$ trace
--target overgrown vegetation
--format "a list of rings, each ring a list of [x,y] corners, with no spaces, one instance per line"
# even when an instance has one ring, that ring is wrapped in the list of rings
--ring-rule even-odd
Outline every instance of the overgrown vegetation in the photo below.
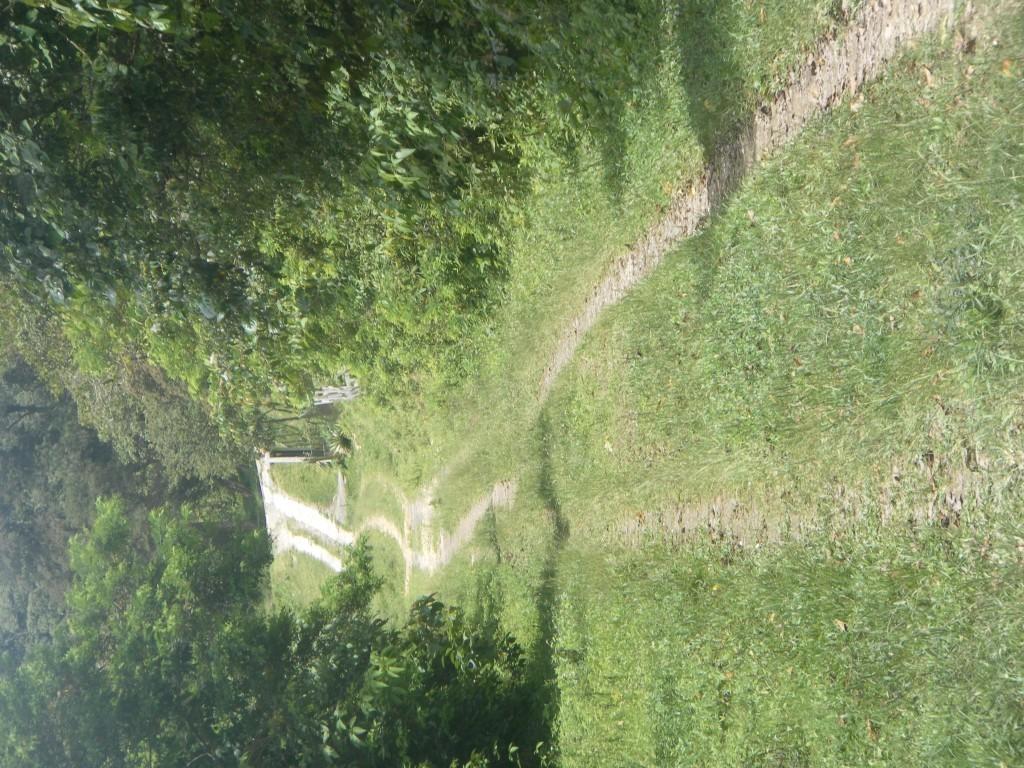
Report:
[[[881,82],[810,127],[797,143],[757,170],[707,225],[594,328],[546,401],[536,389],[558,334],[614,258],[627,249],[822,35],[839,34],[860,3],[621,0],[493,3],[147,2],[33,0],[11,4],[0,19],[1,322],[9,364],[0,393],[7,410],[0,563],[7,571],[0,676],[0,765],[278,765],[1013,765],[1024,759],[1021,485],[1023,175],[1021,10],[1008,0],[908,51]],[[338,442],[346,456],[341,466],[274,466],[274,481],[293,498],[324,510],[335,503],[340,469],[349,489],[344,525],[355,531],[373,514],[395,524],[412,548],[437,542],[497,480],[517,480],[515,504],[489,510],[469,543],[437,574],[409,567],[395,540],[372,531],[335,576],[298,553],[272,558],[244,465],[274,440]],[[357,373],[365,396],[334,411],[308,409],[313,388]],[[428,485],[433,499],[430,525],[405,517]]]
[[[215,430],[202,455],[216,459],[198,469],[190,461],[161,463],[146,447],[145,432],[131,432],[135,424],[118,423],[119,434],[134,437],[129,445],[104,443],[93,429],[80,425],[76,403],[65,393],[54,394],[12,347],[3,351],[5,358],[0,365],[0,411],[2,435],[0,454],[0,650],[17,659],[28,645],[46,641],[64,618],[64,594],[71,581],[66,542],[92,524],[96,498],[117,493],[123,497],[126,516],[137,517],[153,504],[209,501],[226,495],[241,499],[247,495],[240,469],[232,460],[231,452],[218,447]],[[150,399],[140,405],[157,410],[167,418],[181,418],[178,402],[153,391]],[[141,403],[121,403],[118,412],[123,414]],[[188,443],[164,442],[178,450],[187,451]]]
[[[68,597],[69,616],[49,645],[36,646],[23,663],[0,681],[0,708],[5,728],[0,740],[0,765],[92,766],[182,765],[201,760],[234,765],[450,765],[515,764],[518,739],[530,736],[531,715],[522,656],[513,640],[493,626],[468,625],[460,611],[428,598],[417,602],[402,629],[390,629],[369,610],[379,582],[372,576],[365,548],[352,550],[347,571],[326,590],[322,599],[301,613],[256,610],[269,560],[268,538],[237,506],[155,510],[142,525],[133,524],[114,501],[102,502],[92,532],[71,548],[76,583]]]
[[[14,4],[0,52],[12,73],[4,107],[5,255],[23,289],[65,305],[67,326],[84,347],[141,346],[152,360],[216,405],[225,417],[273,398],[304,400],[314,380],[337,376],[345,366],[369,377],[379,394],[413,385],[415,369],[435,365],[497,297],[507,270],[507,199],[529,183],[529,146],[544,133],[569,150],[615,119],[653,64],[634,42],[658,31],[658,4],[644,2],[405,5],[217,2],[131,5],[98,0],[73,7],[47,2]]]

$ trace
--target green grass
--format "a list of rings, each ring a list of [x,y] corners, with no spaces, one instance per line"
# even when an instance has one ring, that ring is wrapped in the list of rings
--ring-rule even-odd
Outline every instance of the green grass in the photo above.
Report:
[[[575,527],[601,530],[639,517],[671,516],[725,497],[771,517],[817,518],[819,511],[855,502],[899,516],[914,514],[947,491],[1003,469],[1024,382],[1024,135],[1018,129],[1024,117],[1021,71],[1006,77],[1001,60],[1022,49],[1019,23],[1007,29],[998,53],[986,49],[960,62],[949,45],[925,47],[901,60],[886,81],[868,89],[862,110],[840,109],[749,180],[711,227],[672,254],[657,273],[605,316],[563,378],[551,403],[557,495]],[[922,66],[933,72],[933,88],[923,87]]]
[[[496,616],[528,646],[565,766],[1014,765],[1024,761],[1024,610],[1024,529],[1021,524],[1024,354],[1024,15],[1006,3],[996,50],[984,34],[975,53],[959,59],[949,39],[921,44],[898,61],[856,112],[843,105],[751,176],[702,234],[686,243],[592,331],[544,406],[534,392],[555,333],[606,265],[654,215],[665,179],[683,179],[700,153],[673,152],[696,136],[670,107],[637,114],[625,154],[626,182],[613,196],[598,164],[565,172],[554,162],[524,218],[508,299],[463,386],[428,393],[399,412],[363,400],[342,417],[359,444],[349,478],[388,478],[408,495],[454,457],[453,469],[438,489],[439,525],[447,527],[498,478],[519,477],[517,503],[490,515],[471,544],[437,575],[413,574],[410,597],[435,591],[482,617]],[[680,536],[679,521],[698,525],[715,505],[745,513],[719,522],[746,542]],[[370,480],[358,493],[358,516],[377,504],[395,514],[394,486]],[[379,565],[401,579],[393,546],[380,541]],[[774,525],[768,541],[755,544],[762,519]],[[393,586],[384,602],[401,605]]]
[[[636,42],[651,49],[642,57],[651,67],[641,93],[623,106],[615,124],[588,145],[576,147],[570,157],[544,137],[539,137],[528,161],[537,172],[533,191],[509,213],[516,224],[510,248],[510,276],[500,309],[482,327],[470,329],[462,363],[454,370],[423,370],[417,397],[383,408],[365,399],[349,408],[341,421],[360,446],[352,462],[354,472],[383,472],[410,490],[428,481],[441,467],[456,464],[442,490],[439,508],[447,523],[458,516],[499,477],[529,457],[524,447],[538,415],[535,389],[559,331],[606,268],[656,217],[674,189],[687,185],[703,168],[707,142],[730,131],[764,94],[771,93],[791,66],[834,23],[827,0],[801,0],[770,11],[742,0],[670,4],[649,39]]]
[[[403,526],[402,498],[415,496],[412,492],[408,493],[388,476],[376,471],[365,474],[356,470],[349,470],[347,476],[348,508],[346,526],[353,530],[358,530],[361,524],[370,516],[381,516],[391,520],[400,531]]]
[[[1020,479],[1024,263],[1024,91],[1020,66],[1024,39],[1019,10],[1000,31],[1000,45],[960,62],[947,44],[923,46],[894,66],[891,78],[870,89],[860,112],[841,109],[752,177],[705,233],[685,244],[655,275],[603,319],[560,384],[549,406],[551,486],[572,535],[560,561],[555,649],[561,704],[557,730],[565,765],[1014,765],[1024,759],[1021,725],[1024,684],[1018,657],[1024,638]],[[797,519],[812,528],[796,541],[750,549],[757,530],[736,525],[748,549],[676,539],[675,520],[699,521],[712,504],[731,499],[771,520]],[[924,88],[921,66],[928,66],[935,86]],[[928,526],[929,515],[952,527]]]
[[[473,542],[462,550],[448,566],[434,575],[413,573],[411,596],[433,592],[437,592],[443,600],[462,606],[481,619],[496,618],[526,646],[534,645],[546,632],[543,625],[550,620],[538,599],[546,584],[553,581],[558,552],[554,543],[554,520],[547,501],[540,489],[539,477],[533,475],[523,478],[515,503],[510,508],[496,510],[484,519]]]
[[[275,557],[270,569],[269,588],[267,596],[268,605],[274,608],[290,607],[294,609],[306,607],[320,597],[322,584],[333,575],[333,571],[318,561],[299,552],[285,552]]]
[[[500,307],[482,327],[468,329],[467,351],[456,370],[435,366],[419,373],[416,396],[382,406],[367,396],[345,407],[339,426],[356,441],[357,449],[349,464],[349,521],[355,526],[370,515],[383,514],[401,522],[396,490],[410,498],[443,467],[452,469],[438,495],[439,526],[449,526],[499,478],[510,476],[530,461],[537,416],[536,386],[558,332],[608,265],[656,218],[673,191],[688,184],[702,169],[708,145],[716,135],[727,134],[765,97],[824,32],[835,25],[830,0],[800,0],[770,11],[742,0],[669,4],[649,38],[635,41],[649,49],[641,58],[652,66],[642,90],[626,103],[606,139],[575,147],[571,153],[539,135],[528,160],[536,175],[533,190],[508,213],[516,223],[510,249],[510,275]],[[299,485],[292,489],[302,499],[310,493]]]
[[[338,470],[335,466],[316,463],[303,463],[287,464],[273,464],[271,470],[272,476],[282,491],[293,498],[323,508],[329,508],[334,502],[338,487]]]
[[[396,542],[391,538],[376,531],[370,530],[360,535],[370,544],[374,572],[385,581],[375,600],[375,609],[379,615],[396,622],[403,620],[407,614],[408,605],[404,595],[402,575],[404,571],[404,561],[401,550]]]
[[[835,540],[824,536],[753,554],[723,546],[690,546],[681,551],[652,548],[564,562],[556,648],[561,706],[557,727],[564,766],[969,766],[1018,765],[1024,756],[1024,579],[1024,528],[1018,525],[949,532],[941,529],[867,533]]]

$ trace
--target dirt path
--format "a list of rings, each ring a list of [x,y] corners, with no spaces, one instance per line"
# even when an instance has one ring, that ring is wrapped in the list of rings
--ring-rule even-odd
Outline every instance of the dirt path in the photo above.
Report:
[[[431,527],[434,515],[433,500],[434,487],[430,486],[411,502],[399,495],[403,511],[403,527],[400,531],[393,521],[383,516],[372,516],[354,531],[344,529],[330,518],[344,513],[347,503],[344,479],[339,474],[338,491],[328,510],[321,509],[293,498],[280,489],[270,471],[271,463],[265,455],[257,463],[268,530],[271,536],[275,554],[290,551],[302,552],[336,571],[342,570],[342,561],[325,544],[340,550],[350,546],[364,531],[373,530],[392,538],[401,549],[405,565],[405,590],[408,594],[413,569],[433,572],[449,563],[458,551],[471,539],[477,524],[493,506],[509,506],[515,498],[516,483],[500,482],[473,505],[451,534],[442,531],[435,533]],[[419,549],[411,545],[412,533],[418,530],[422,543]]]
[[[476,528],[487,512],[496,507],[508,507],[514,502],[517,486],[515,481],[497,482],[489,492],[476,501],[450,534],[444,531],[434,532],[431,526],[434,514],[432,486],[411,502],[401,497],[403,512],[403,530],[399,531],[393,522],[381,516],[370,517],[358,530],[375,530],[393,538],[401,549],[405,563],[404,591],[409,595],[411,576],[413,569],[432,573],[448,564],[452,559],[472,538]],[[422,528],[420,535],[421,545],[419,549],[413,548],[410,543],[413,532]]]
[[[722,206],[743,179],[758,163],[793,140],[809,122],[843,101],[860,93],[865,84],[877,78],[906,45],[928,33],[955,24],[957,0],[870,0],[840,33],[822,38],[815,51],[789,76],[787,85],[769,102],[757,109],[729,141],[719,147],[699,178],[688,189],[677,193],[667,206],[664,214],[626,254],[615,260],[579,310],[569,319],[555,346],[538,385],[538,400],[545,403],[560,373],[573,358],[584,337],[607,308],[617,303],[638,283],[653,272],[668,253],[703,227],[711,213]],[[457,462],[453,461],[426,488],[434,489]],[[963,16],[971,17],[970,3]]]
[[[762,105],[734,135],[714,153],[701,176],[686,190],[675,195],[663,215],[629,251],[610,265],[606,275],[566,324],[545,367],[538,388],[539,402],[544,403],[557,379],[603,311],[621,300],[634,286],[650,274],[680,242],[696,233],[725,201],[756,164],[794,139],[808,123],[848,97],[855,97],[866,83],[876,78],[905,45],[927,33],[954,23],[957,0],[870,0],[839,35],[827,36],[801,66],[790,74],[787,85],[769,103]],[[469,509],[452,533],[432,531],[434,491],[458,460],[452,462],[411,501],[398,494],[403,510],[403,529],[381,516],[370,517],[355,533],[343,530],[317,510],[282,494],[260,464],[267,518],[277,551],[295,548],[338,570],[341,566],[337,558],[306,535],[293,533],[286,521],[293,521],[300,529],[344,548],[363,530],[375,530],[394,539],[401,549],[405,563],[405,587],[408,594],[412,568],[431,572],[447,564],[471,538],[479,521],[493,506],[508,506],[515,500],[516,480],[499,482]],[[422,547],[416,550],[410,544],[413,532],[419,530]],[[345,509],[343,497],[334,506]],[[343,481],[338,492],[345,495]]]
[[[632,287],[651,273],[674,247],[700,230],[710,214],[724,203],[746,175],[760,161],[794,139],[809,122],[847,97],[857,94],[867,82],[873,80],[908,42],[953,21],[956,0],[873,0],[851,22],[841,37],[827,37],[799,68],[790,74],[788,85],[769,103],[762,105],[738,131],[736,136],[717,150],[699,179],[687,190],[674,195],[663,216],[631,250],[613,263],[605,277],[567,324],[544,371],[539,387],[539,399],[545,401],[560,372],[571,360],[584,337],[605,309],[621,300]]]

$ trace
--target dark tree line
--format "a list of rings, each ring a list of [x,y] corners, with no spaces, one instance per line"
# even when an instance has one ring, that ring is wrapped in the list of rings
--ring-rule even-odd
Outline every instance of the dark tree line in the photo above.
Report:
[[[519,744],[530,739],[532,711],[523,658],[514,641],[491,626],[473,625],[458,611],[428,597],[416,602],[407,623],[395,630],[373,615],[370,604],[379,582],[372,574],[366,548],[352,551],[346,572],[329,585],[322,599],[300,615],[259,608],[270,548],[264,532],[238,526],[239,510],[228,505],[155,510],[140,527],[114,501],[102,502],[90,536],[78,539],[71,550],[75,581],[68,597],[69,614],[50,643],[37,647],[0,681],[0,766],[93,767],[206,765],[229,766],[471,766],[520,764]],[[533,761],[531,750],[522,750],[527,765]]]
[[[215,430],[205,452],[218,461],[199,470],[193,457],[168,466],[159,452],[149,449],[143,433],[130,433],[135,424],[115,418],[107,423],[118,426],[118,439],[129,444],[115,448],[90,428],[81,425],[78,406],[65,391],[55,395],[25,361],[11,352],[0,373],[0,645],[18,656],[26,646],[48,639],[64,614],[64,594],[71,580],[66,543],[92,523],[96,499],[116,493],[125,499],[126,514],[137,515],[168,500],[198,500],[213,494],[236,494],[242,486],[230,451],[218,450]],[[165,397],[166,418],[173,419],[182,404]],[[182,422],[176,428],[187,431],[191,424]],[[176,448],[187,453],[187,443]],[[174,433],[159,438],[170,441]]]

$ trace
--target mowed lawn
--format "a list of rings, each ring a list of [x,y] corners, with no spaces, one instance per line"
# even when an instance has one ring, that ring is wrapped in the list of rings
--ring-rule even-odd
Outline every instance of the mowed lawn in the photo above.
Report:
[[[842,105],[787,151],[757,172],[707,230],[681,247],[654,276],[608,313],[561,382],[550,409],[555,481],[562,506],[579,527],[680,510],[724,499],[775,515],[807,514],[855,505],[900,517],[947,510],[946,491],[965,497],[956,511],[966,516],[978,481],[1012,465],[1024,370],[1024,104],[1019,15],[998,34],[978,41],[975,55],[957,56],[953,36],[903,57],[886,80],[868,89],[863,102]]]

